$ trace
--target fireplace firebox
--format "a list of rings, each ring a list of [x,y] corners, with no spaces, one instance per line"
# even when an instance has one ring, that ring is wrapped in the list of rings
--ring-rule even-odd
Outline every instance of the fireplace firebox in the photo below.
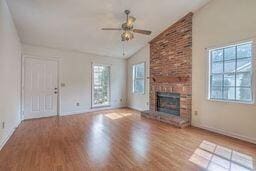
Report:
[[[178,116],[180,116],[180,94],[176,93],[161,92],[157,92],[157,105],[156,107],[157,111],[166,113],[171,114]]]

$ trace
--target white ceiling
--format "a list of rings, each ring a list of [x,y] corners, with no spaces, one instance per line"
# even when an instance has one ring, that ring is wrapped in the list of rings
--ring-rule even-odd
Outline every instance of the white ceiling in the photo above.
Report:
[[[10,9],[20,37],[22,42],[27,44],[78,51],[93,53],[100,55],[125,58],[130,56],[143,47],[153,38],[162,31],[187,13],[196,10],[208,2],[210,0],[7,0]],[[120,35],[121,31],[102,31],[101,27],[120,27],[125,20],[125,16],[123,12],[126,9],[131,10],[131,15],[136,17],[135,27],[139,29],[147,29],[152,31],[152,36],[147,36],[136,34],[134,39],[125,44],[125,51],[126,55],[122,57],[122,45]]]

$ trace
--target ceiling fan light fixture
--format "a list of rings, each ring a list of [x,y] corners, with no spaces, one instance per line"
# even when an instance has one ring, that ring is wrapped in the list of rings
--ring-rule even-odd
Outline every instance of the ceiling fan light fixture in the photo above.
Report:
[[[129,31],[125,31],[124,34],[123,32],[121,36],[122,40],[123,41],[128,41],[134,38],[133,33]]]
[[[136,18],[132,16],[129,16],[127,20],[127,23],[126,24],[128,28],[129,28],[133,27],[134,21],[135,23]]]
[[[126,21],[121,25],[121,28],[102,28],[102,30],[121,30],[124,32],[121,35],[121,40],[124,41],[128,41],[134,38],[134,34],[133,33],[143,34],[146,35],[150,35],[151,33],[151,31],[147,30],[138,29],[134,29],[134,23],[136,20],[136,18],[132,16],[129,16],[130,12],[129,10],[125,10],[126,17]]]

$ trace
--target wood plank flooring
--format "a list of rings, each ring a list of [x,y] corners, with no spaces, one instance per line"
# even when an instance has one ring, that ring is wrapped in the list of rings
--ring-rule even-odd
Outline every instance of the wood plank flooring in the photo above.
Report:
[[[255,170],[256,145],[248,143],[235,139],[196,128],[191,127],[183,129],[179,129],[164,123],[140,117],[139,112],[129,109],[116,109],[70,116],[56,117],[23,121],[4,147],[0,152],[0,171],[16,170],[33,171],[49,171],[53,170],[60,171],[105,170],[190,170]]]

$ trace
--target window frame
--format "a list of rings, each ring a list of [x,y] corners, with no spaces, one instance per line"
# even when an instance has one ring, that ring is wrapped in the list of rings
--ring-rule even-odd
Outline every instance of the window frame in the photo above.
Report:
[[[95,108],[110,107],[111,105],[111,65],[107,64],[92,63],[91,68],[91,108]],[[95,98],[94,97],[94,66],[100,66],[109,67],[109,73],[108,80],[109,78],[108,85],[108,104],[96,105],[94,103]]]
[[[139,62],[132,65],[132,93],[135,94],[140,95],[144,95],[146,91],[145,88],[146,90],[146,77],[145,79],[146,75],[146,63],[144,60],[143,62]],[[135,66],[135,70],[137,65],[141,65],[139,64],[143,64],[144,68],[144,71],[143,78],[135,78],[136,72],[135,73],[134,68]],[[143,80],[144,85],[143,92],[135,92],[135,88],[134,90],[135,84],[135,80]]]
[[[237,41],[237,42],[224,45],[217,46],[209,48],[206,48],[207,58],[207,64],[208,68],[207,73],[207,100],[212,101],[222,102],[227,103],[232,103],[249,104],[255,104],[256,90],[256,82],[255,84],[256,78],[256,54],[256,46],[255,41],[256,43],[256,38],[252,39],[249,39],[241,41]],[[211,55],[212,51],[220,49],[224,51],[225,48],[234,47],[236,47],[240,45],[247,44],[247,43],[251,43],[252,47],[251,66],[251,92],[252,100],[247,102],[248,101],[236,100],[236,97],[234,100],[228,99],[219,99],[211,98],[211,79],[212,71],[211,73],[212,66]],[[222,75],[225,75],[224,68],[223,66],[223,72],[218,74]],[[225,61],[223,58],[223,65],[225,65]],[[235,77],[235,85],[237,80],[235,75]],[[224,83],[223,82],[222,88],[224,87]],[[237,65],[237,57],[236,60],[235,58]],[[237,72],[238,73],[244,73],[242,72]],[[235,87],[234,85],[236,92],[236,84]],[[230,86],[228,87],[232,87],[234,86]],[[236,72],[233,73],[235,73],[236,76]],[[236,52],[237,54],[237,49]]]

